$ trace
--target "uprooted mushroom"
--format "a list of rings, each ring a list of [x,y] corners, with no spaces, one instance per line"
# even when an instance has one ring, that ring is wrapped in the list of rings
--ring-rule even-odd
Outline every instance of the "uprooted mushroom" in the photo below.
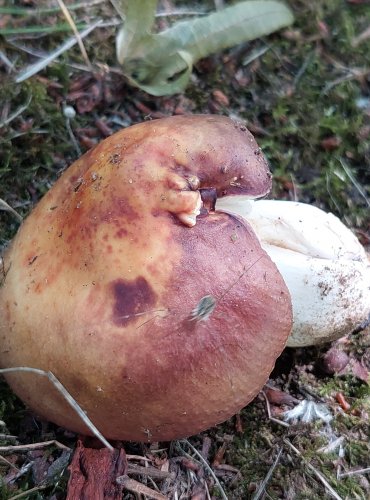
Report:
[[[243,217],[252,225],[264,248],[278,267],[290,291],[293,309],[293,328],[286,344],[291,347],[309,346],[337,339],[368,323],[370,312],[370,261],[364,249],[354,234],[335,216],[311,205],[295,202],[275,200],[250,200],[243,196],[227,197],[218,200],[217,208]]]
[[[270,201],[246,201],[266,195],[271,188],[271,175],[256,142],[244,126],[225,117],[213,116],[173,117],[140,124],[116,133],[80,158],[62,176],[25,221],[4,257],[6,275],[0,292],[1,342],[0,363],[2,367],[28,366],[52,372],[61,381],[106,438],[125,440],[168,440],[194,434],[224,420],[246,405],[263,386],[290,334],[289,345],[313,343],[307,341],[306,320],[300,319],[299,300],[293,295],[313,294],[315,307],[334,303],[338,294],[325,301],[316,300],[317,290],[327,297],[335,287],[323,289],[316,275],[309,280],[301,270],[313,259],[327,259],[319,270],[331,269],[330,259],[340,256],[336,248],[329,249],[312,242],[312,234],[305,239],[293,220],[281,224],[280,206]],[[41,416],[83,434],[90,431],[49,382],[29,373],[11,373],[6,378],[17,394]],[[369,283],[361,277],[361,308],[342,326],[339,334],[347,333],[368,310]],[[354,271],[369,273],[360,250],[350,261],[363,263]],[[299,222],[304,209],[294,206]],[[330,284],[338,276],[330,270]],[[295,321],[292,332],[292,301]],[[326,338],[334,337],[332,328]],[[244,195],[242,203],[236,195]]]

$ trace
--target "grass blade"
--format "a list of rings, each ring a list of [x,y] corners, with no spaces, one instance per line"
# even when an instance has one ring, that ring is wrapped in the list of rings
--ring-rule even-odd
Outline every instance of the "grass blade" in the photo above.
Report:
[[[29,66],[19,73],[16,79],[16,83],[20,83],[34,75],[43,69],[63,53],[68,50],[72,47],[77,43],[77,38],[74,36],[68,40],[45,58]],[[84,38],[98,26],[102,23],[102,20],[98,20],[98,21],[91,25],[87,29],[80,33],[80,39]]]

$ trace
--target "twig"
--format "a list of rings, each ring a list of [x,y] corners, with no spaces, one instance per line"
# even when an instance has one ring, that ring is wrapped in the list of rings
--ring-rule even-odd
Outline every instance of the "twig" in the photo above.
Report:
[[[11,462],[9,461],[4,457],[0,455],[0,461],[4,462],[5,463],[9,466],[13,468],[19,473],[20,471],[20,469]]]
[[[138,460],[146,462],[151,462],[154,461],[150,458],[149,458],[142,456],[138,455],[126,454],[126,459],[129,460]]]
[[[57,0],[61,10],[67,21],[70,25],[73,32],[75,36],[81,52],[87,66],[92,70],[92,65],[89,58],[85,48],[81,37],[78,31],[74,21],[67,8],[65,5],[63,0]]]
[[[285,427],[290,427],[290,424],[281,420],[274,418],[271,414],[271,410],[270,403],[263,389],[260,392],[264,398],[266,403],[266,407],[269,420],[270,420],[276,423]]]
[[[345,437],[343,436],[341,436],[339,437],[327,445],[322,447],[317,450],[318,453],[322,453],[326,454],[331,453],[341,446],[345,439]]]
[[[260,486],[257,492],[253,495],[252,500],[259,500],[264,493],[267,484],[271,478],[272,475],[280,459],[283,449],[281,446],[280,448],[275,459],[266,476],[260,485]]]
[[[257,59],[267,52],[269,49],[270,51],[270,47],[266,45],[253,51],[242,61],[242,65],[245,66],[249,65],[250,64]]]
[[[127,490],[135,494],[144,495],[152,499],[157,500],[168,500],[167,497],[160,493],[125,475],[126,476],[121,476],[117,477],[116,482],[122,485]]]
[[[204,481],[204,484],[203,482],[206,492],[207,500],[211,500],[211,498],[208,486],[206,481]]]
[[[343,500],[331,486],[328,482],[324,475],[314,468],[311,463],[310,463],[306,460],[298,449],[287,439],[283,439],[283,442],[300,457],[303,462],[307,467],[310,471],[312,471],[321,482],[328,491],[331,496],[337,500]]]
[[[339,474],[339,479],[343,478],[344,477],[350,476],[367,473],[370,473],[370,467],[369,467],[362,469],[352,470],[345,472]]]
[[[349,68],[347,69],[348,73],[342,77],[340,77],[331,82],[327,83],[321,93],[319,94],[324,95],[337,85],[346,81],[350,81],[354,79],[361,79],[367,76],[370,71],[369,69],[359,69],[355,68],[353,69]]]
[[[114,449],[108,442],[101,433],[91,421],[76,401],[70,394],[67,390],[55,376],[51,371],[46,371],[38,369],[27,367],[16,367],[12,368],[0,369],[0,374],[20,372],[24,372],[33,373],[47,378],[56,388],[89,429],[112,453]]]
[[[370,38],[370,26],[367,28],[361,33],[357,36],[353,38],[351,43],[352,47],[356,47],[361,43],[366,40]]]
[[[228,499],[222,487],[220,482],[212,469],[208,463],[204,458],[200,452],[186,439],[183,439],[181,442],[185,443],[198,457],[200,461],[201,461],[208,471],[214,480],[216,484],[220,491],[221,496],[224,500],[228,500]]]
[[[155,467],[151,466],[142,466],[132,463],[128,464],[127,474],[130,475],[130,474],[137,475],[150,476],[156,479],[165,479],[170,478],[174,479],[174,473],[163,471]]]
[[[5,451],[5,452],[9,451],[13,452],[14,451],[22,451],[33,450],[53,445],[64,450],[72,451],[70,449],[70,448],[55,440],[51,440],[43,442],[35,443],[21,445],[17,445],[1,446],[0,448],[0,452]]]
[[[8,70],[8,72],[10,72],[14,70],[14,65],[9,59],[4,52],[0,50],[0,60],[7,66]]]
[[[49,486],[45,484],[43,485],[37,486],[30,489],[22,492],[16,495],[9,498],[9,500],[15,500],[20,498],[29,497],[30,494],[44,489],[48,487]]]
[[[18,437],[13,435],[5,434],[0,434],[0,440],[11,441],[17,441]]]
[[[0,128],[4,127],[10,123],[19,116],[28,108],[30,104],[32,99],[32,95],[29,95],[25,104],[16,109],[13,113],[2,121],[0,123]]]

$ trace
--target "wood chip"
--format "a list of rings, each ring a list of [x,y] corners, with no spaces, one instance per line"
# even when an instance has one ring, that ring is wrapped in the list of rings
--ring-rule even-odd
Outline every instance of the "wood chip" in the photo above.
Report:
[[[137,495],[141,494],[151,499],[158,500],[168,500],[168,498],[162,494],[129,477],[126,475],[122,475],[116,479],[117,484],[121,485],[125,489]],[[97,498],[96,496],[93,498]],[[89,498],[91,497],[86,497]]]
[[[116,478],[125,474],[127,469],[127,462],[124,449],[119,449],[115,448],[113,452],[105,448],[96,449],[96,448],[85,447],[81,440],[79,440],[69,469],[71,474],[68,482],[67,493],[67,500],[79,500],[83,498],[106,500],[121,500],[124,485],[116,481]]]

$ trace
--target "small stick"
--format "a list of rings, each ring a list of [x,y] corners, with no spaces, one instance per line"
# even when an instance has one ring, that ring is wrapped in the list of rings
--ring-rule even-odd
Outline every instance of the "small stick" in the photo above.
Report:
[[[49,446],[54,445],[61,449],[71,451],[71,449],[70,448],[55,440],[52,440],[48,441],[21,445],[17,445],[1,446],[0,448],[0,452],[3,451],[23,451],[32,450]]]
[[[265,400],[266,404],[266,407],[269,420],[270,420],[276,423],[285,427],[290,427],[290,424],[281,420],[277,419],[271,415],[271,410],[270,403],[263,389],[260,392],[263,396]]]
[[[18,108],[9,116],[2,121],[0,123],[0,128],[1,128],[10,123],[24,112],[29,106],[32,100],[32,95],[30,94],[27,99],[26,103]],[[17,213],[18,217],[21,217],[18,215]]]
[[[156,479],[161,479],[174,478],[174,473],[163,471],[155,467],[151,466],[145,466],[145,467],[135,464],[129,463],[128,465],[127,474],[141,475],[150,476]]]
[[[135,494],[141,494],[155,500],[168,500],[168,498],[162,494],[125,475],[117,477],[116,482],[122,485],[127,490]]]
[[[203,481],[205,482],[203,483],[206,491],[207,500],[211,500],[211,498],[208,486],[207,481]]]
[[[339,479],[343,478],[344,477],[361,474],[368,473],[370,473],[370,467],[369,467],[362,469],[352,470],[345,472],[339,474]]]
[[[281,446],[276,457],[267,474],[263,481],[262,481],[258,490],[252,498],[252,500],[258,500],[261,498],[265,491],[266,486],[270,479],[280,459],[283,449]]]
[[[332,496],[334,498],[337,500],[343,500],[331,486],[326,479],[323,474],[322,474],[313,467],[311,463],[310,463],[304,458],[299,450],[287,439],[283,439],[283,442],[300,457],[309,470],[313,472]]]
[[[77,414],[94,435],[95,435],[112,453],[114,449],[108,442],[101,433],[91,421],[76,401],[70,394],[67,390],[55,376],[51,371],[44,371],[44,370],[27,367],[14,367],[12,368],[0,369],[0,374],[19,372],[27,372],[36,374],[47,378],[56,388],[60,392],[64,398]]]
[[[152,462],[153,460],[149,458],[142,456],[138,455],[126,454],[127,461],[128,460],[138,460],[146,462]]]
[[[353,38],[351,43],[352,47],[356,47],[361,43],[369,38],[370,38],[370,26],[357,36]]]
[[[324,454],[330,453],[334,451],[340,446],[341,446],[345,439],[345,437],[344,436],[340,436],[332,442],[327,445],[322,447],[317,450],[318,453],[326,453]]]
[[[4,457],[0,455],[0,461],[4,462],[5,463],[9,466],[13,468],[19,473],[20,473],[20,469],[12,463],[9,461]]]
[[[8,68],[8,72],[10,72],[14,70],[14,65],[8,58],[4,52],[0,50],[0,59]]]
[[[0,434],[0,438],[1,440],[10,441],[17,441],[18,437],[13,435],[5,434]]]
[[[15,500],[21,498],[28,497],[29,499],[29,495],[32,493],[45,489],[48,485],[41,485],[32,488],[26,491],[24,491],[16,495],[9,498],[9,500]]]

